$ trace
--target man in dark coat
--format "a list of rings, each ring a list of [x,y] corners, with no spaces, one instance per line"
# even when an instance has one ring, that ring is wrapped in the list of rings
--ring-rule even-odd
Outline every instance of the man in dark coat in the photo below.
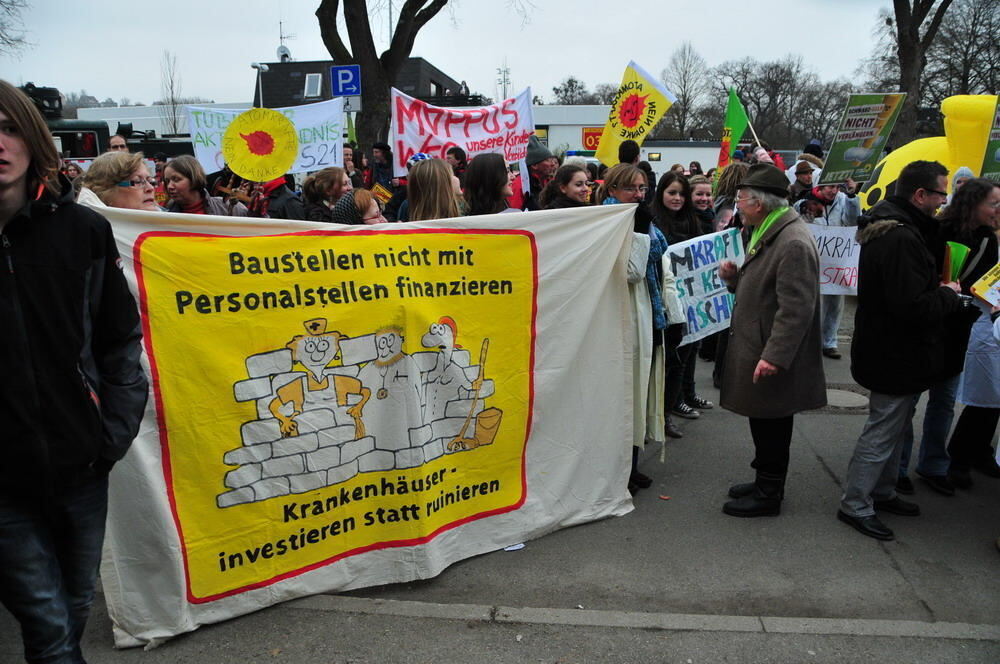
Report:
[[[752,466],[756,472],[756,481],[730,487],[731,500],[722,507],[727,515],[745,517],[779,515],[788,465],[794,413],[826,406],[825,382],[821,352],[819,306],[819,260],[812,235],[802,218],[787,206],[787,178],[782,171],[767,163],[751,166],[739,188],[736,200],[741,216],[751,233],[745,263],[739,268],[727,261],[720,266],[719,275],[736,295],[721,388],[721,407],[748,417],[755,450]]]
[[[859,384],[871,390],[870,413],[850,462],[838,518],[863,534],[881,540],[892,540],[895,534],[878,519],[876,511],[916,517],[920,507],[899,498],[895,489],[904,433],[912,418],[916,397],[948,374],[947,353],[942,352],[950,318],[961,312],[958,283],[943,283],[926,239],[936,235],[938,223],[932,216],[947,198],[947,169],[937,162],[917,161],[904,166],[897,181],[895,194],[871,210],[876,220],[860,230],[859,286],[855,328],[851,349],[852,375]]]
[[[0,601],[19,621],[26,659],[31,662],[84,662],[79,645],[94,594],[108,508],[108,473],[130,446],[144,412],[148,385],[140,365],[141,330],[137,306],[129,291],[109,223],[95,211],[74,203],[71,183],[57,175],[59,159],[43,118],[28,97],[5,81],[0,83],[0,282],[0,442]]]

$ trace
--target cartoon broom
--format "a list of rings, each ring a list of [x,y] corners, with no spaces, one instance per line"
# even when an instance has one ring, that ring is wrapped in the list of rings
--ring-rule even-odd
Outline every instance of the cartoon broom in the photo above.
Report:
[[[473,416],[479,397],[485,373],[485,365],[489,343],[489,339],[485,338],[482,343],[478,371],[478,375],[476,380],[477,386],[474,393],[470,410],[460,431],[456,437],[449,442],[448,449],[451,451],[472,449],[480,445],[479,441],[474,437],[470,438],[466,437],[467,430]]]

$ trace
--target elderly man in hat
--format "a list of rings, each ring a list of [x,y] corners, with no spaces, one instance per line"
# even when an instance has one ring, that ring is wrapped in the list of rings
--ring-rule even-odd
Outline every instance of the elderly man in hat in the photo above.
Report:
[[[731,486],[723,511],[728,515],[746,517],[779,515],[787,472],[794,413],[827,405],[821,350],[818,280],[819,261],[813,238],[804,220],[787,205],[787,175],[771,164],[752,165],[737,191],[736,204],[749,236],[745,263],[739,268],[728,260],[720,266],[719,275],[736,296],[721,389],[721,407],[748,417],[755,453],[751,466],[756,472],[755,482]]]

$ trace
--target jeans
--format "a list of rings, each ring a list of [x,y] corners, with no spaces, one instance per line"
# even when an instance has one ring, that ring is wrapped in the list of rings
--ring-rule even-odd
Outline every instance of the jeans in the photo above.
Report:
[[[31,663],[58,664],[84,664],[80,642],[93,600],[104,535],[108,500],[108,476],[89,476],[74,487],[64,488],[45,506],[13,501],[0,494],[0,600],[20,623],[26,660]]]
[[[849,464],[844,492],[841,501],[841,510],[850,516],[865,517],[875,515],[873,502],[890,500],[896,496],[895,485],[898,479],[898,469],[904,431],[914,412],[914,404],[919,395],[893,395],[871,392],[869,406],[870,412]]]
[[[843,310],[844,306],[844,295],[820,295],[820,301],[821,317],[822,347],[825,349],[836,349],[838,345],[837,338]]]
[[[926,477],[938,477],[946,475],[950,463],[949,454],[946,448],[948,435],[953,419],[956,394],[961,374],[960,374],[931,386],[928,391],[928,400],[923,422],[923,430],[916,471],[920,475]],[[912,419],[905,428],[899,470],[899,478],[907,476],[914,438]],[[919,398],[919,394],[914,401],[914,408]]]

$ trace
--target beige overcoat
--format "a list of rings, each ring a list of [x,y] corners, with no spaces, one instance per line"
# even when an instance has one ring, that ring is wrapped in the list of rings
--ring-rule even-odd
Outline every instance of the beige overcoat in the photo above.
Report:
[[[819,301],[819,260],[812,234],[807,225],[795,211],[789,210],[775,221],[747,257],[730,289],[736,293],[725,361],[720,400],[722,407],[745,416],[759,418],[777,418],[826,405],[826,389],[822,358]],[[762,377],[756,385],[752,381],[755,368],[761,358],[779,367],[777,375]]]

